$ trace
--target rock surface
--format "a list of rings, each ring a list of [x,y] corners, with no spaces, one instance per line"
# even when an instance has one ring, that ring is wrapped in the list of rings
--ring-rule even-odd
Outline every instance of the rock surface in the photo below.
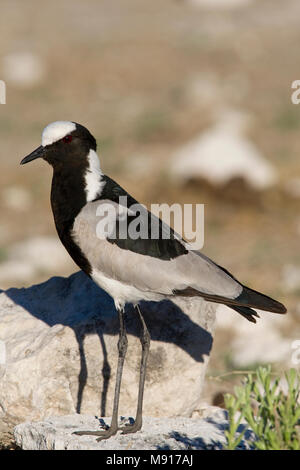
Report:
[[[300,266],[298,265],[288,264],[283,267],[282,276],[282,284],[283,288],[289,292],[292,292],[297,290],[300,286]]]
[[[8,415],[15,419],[16,423],[26,420],[40,420],[52,416],[82,413],[103,416],[111,416],[114,391],[117,358],[118,320],[111,297],[99,288],[83,273],[79,271],[68,278],[52,278],[46,282],[26,289],[11,288],[0,294],[0,337],[3,359],[0,363],[0,419]],[[215,306],[199,300],[187,303],[181,301],[177,305],[167,302],[142,304],[142,309],[152,337],[145,391],[144,413],[150,416],[189,416],[199,403],[205,373],[212,344],[213,329],[215,318]],[[135,415],[137,396],[141,347],[138,339],[140,330],[136,313],[133,309],[127,309],[128,350],[124,368],[119,412]]]
[[[182,450],[221,449],[226,442],[224,431],[228,424],[226,412],[219,408],[211,407],[206,410],[205,419],[192,419],[180,417],[174,418],[155,418],[145,417],[143,427],[140,432],[130,435],[123,435],[119,433],[107,440],[97,442],[97,436],[80,436],[72,435],[72,432],[79,430],[99,430],[104,421],[109,424],[109,419],[100,420],[93,416],[77,415],[79,414],[57,417],[52,417],[42,422],[26,422],[15,427],[14,434],[17,445],[26,450],[129,450]],[[241,447],[247,447],[243,441]],[[249,437],[249,431],[245,436]]]
[[[205,8],[212,10],[222,10],[233,9],[243,7],[251,3],[253,1],[251,0],[188,0],[188,2],[197,7],[201,7],[207,9]]]
[[[240,368],[252,366],[256,364],[265,364],[270,363],[290,367],[291,355],[292,351],[291,346],[291,335],[286,333],[292,328],[291,318],[287,315],[277,315],[273,313],[257,310],[257,312],[260,316],[256,324],[251,324],[232,310],[224,305],[218,305],[217,312],[216,330],[219,335],[230,336],[230,347],[226,350],[230,355],[231,361],[236,368]],[[299,338],[296,330],[295,332],[295,339]]]
[[[249,187],[255,190],[262,190],[272,186],[278,180],[278,175],[272,165],[268,162],[251,141],[244,136],[250,118],[244,113],[234,110],[225,110],[220,113],[214,126],[180,148],[176,151],[170,164],[170,171],[173,178],[183,182],[200,178],[217,187],[228,183],[235,179],[240,178],[247,183]]]
[[[60,242],[57,237],[47,236],[36,236],[28,239],[24,241],[12,244],[7,252],[5,261],[0,264],[0,286],[5,287],[10,286],[12,282],[24,283],[32,282],[42,273],[51,273],[54,271],[62,275],[67,270],[71,270],[75,265]]]
[[[46,72],[46,68],[44,63],[40,57],[34,53],[29,51],[27,52],[17,51],[8,54],[3,58],[2,62],[3,74],[6,81],[17,87],[22,88],[30,88],[39,84],[45,76]]]

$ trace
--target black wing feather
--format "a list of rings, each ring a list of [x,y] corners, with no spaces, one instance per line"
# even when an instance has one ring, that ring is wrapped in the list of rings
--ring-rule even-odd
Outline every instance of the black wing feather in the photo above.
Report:
[[[150,256],[164,260],[170,260],[189,252],[182,243],[176,237],[176,235],[172,228],[165,239],[163,235],[164,231],[162,221],[148,211],[144,211],[141,218],[138,210],[136,215],[127,215],[127,229],[134,220],[138,218],[140,222],[145,224],[147,237],[134,239],[131,236],[121,237],[119,229],[120,222],[117,220],[115,238],[106,238],[110,243],[118,245],[122,249],[128,250],[140,254]],[[140,205],[137,201],[112,179],[105,175],[103,177],[105,181],[105,185],[101,193],[95,200],[110,200],[118,204],[122,204],[121,196],[126,196],[127,207],[129,208],[135,204]],[[158,225],[158,238],[151,238],[151,223],[154,219]]]

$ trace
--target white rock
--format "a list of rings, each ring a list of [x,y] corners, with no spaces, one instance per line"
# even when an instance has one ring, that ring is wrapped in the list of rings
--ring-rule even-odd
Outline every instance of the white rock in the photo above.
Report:
[[[211,113],[211,110],[220,108],[220,103],[224,103],[234,97],[235,99],[240,100],[246,96],[249,90],[249,81],[247,76],[242,73],[234,73],[228,76],[226,80],[214,73],[205,73],[196,74],[187,79],[184,91],[184,95],[189,107],[196,108],[207,114]]]
[[[203,8],[214,10],[222,9],[228,10],[226,9],[231,9],[243,7],[251,3],[253,1],[251,0],[188,0],[189,3],[198,7],[205,7]]]
[[[7,413],[19,420],[39,420],[53,415],[72,414],[78,412],[107,416],[111,415],[116,373],[118,330],[118,319],[111,298],[98,288],[84,273],[80,272],[68,278],[53,278],[42,284],[26,289],[10,289],[0,294],[0,339],[6,350],[6,362],[0,365],[0,408],[2,415]],[[151,416],[189,416],[199,404],[204,377],[212,344],[212,333],[215,316],[215,305],[196,300],[185,306],[182,300],[177,308],[172,302],[142,304],[142,309],[152,337],[145,392],[144,413]],[[120,413],[134,414],[136,408],[141,347],[138,337],[140,330],[136,312],[130,309],[127,316],[128,346],[121,392]]]
[[[24,263],[25,262],[14,260],[8,260],[0,263],[0,284],[2,288],[9,286],[11,282],[15,282],[20,283],[34,278],[36,274],[36,270],[32,265]]]
[[[3,64],[2,71],[4,79],[18,87],[23,88],[31,87],[39,83],[44,78],[45,74],[45,66],[43,62],[40,57],[35,54],[31,52],[14,52],[6,55],[3,59]]]
[[[19,186],[9,186],[11,187],[4,188],[1,195],[2,197],[2,201],[7,208],[15,210],[20,211],[26,210],[30,208],[32,201],[31,195],[27,189],[23,187]]]
[[[37,236],[39,237],[34,237],[16,244],[10,249],[10,255],[11,259],[22,261],[24,263],[31,263],[36,270],[52,271],[60,268],[68,263],[69,257],[61,243],[56,237],[46,236]]]
[[[187,181],[191,179],[202,178],[216,186],[225,184],[236,178],[243,178],[253,189],[260,190],[267,188],[275,183],[277,179],[276,172],[269,162],[266,161],[253,144],[244,137],[243,134],[248,123],[248,119],[245,114],[235,111],[227,111],[221,113],[217,122],[213,128],[203,133],[177,151],[171,161],[170,174],[180,181]]]
[[[68,268],[71,268],[74,264],[57,237],[44,236],[39,237],[33,237],[29,239],[12,245],[8,248],[7,253],[6,260],[0,264],[0,283],[1,287],[5,287],[9,285],[13,282],[28,282],[42,272],[47,273],[59,273]]]
[[[300,288],[300,267],[295,265],[294,265],[289,264],[284,266],[282,274],[282,282],[283,286],[286,290],[290,292],[292,291]]]
[[[80,430],[100,430],[99,421],[95,416],[73,415],[49,418],[43,422],[26,422],[15,427],[14,434],[17,445],[26,450],[127,450],[154,450],[163,449],[172,450],[221,449],[226,443],[224,432],[228,424],[226,411],[220,409],[216,412],[215,407],[207,409],[206,419],[192,419],[180,417],[174,418],[161,418],[145,417],[142,430],[135,434],[123,435],[119,433],[109,439],[97,442],[97,436],[80,436],[72,435],[72,432]],[[249,448],[243,440],[240,448]],[[106,424],[110,424],[110,419],[103,418]],[[246,437],[250,437],[251,433],[247,430]]]
[[[282,327],[286,326],[289,321],[288,316],[271,313],[258,310],[257,311],[261,318],[257,320],[256,324],[249,322],[231,309],[223,305],[219,305],[217,309],[217,330],[226,329],[235,335],[231,341],[228,350],[232,358],[234,365],[238,367],[243,367],[256,364],[277,363],[290,365],[291,356],[292,352],[291,347],[292,339],[284,337],[281,332]]]
[[[210,73],[208,74],[196,75],[192,77],[187,81],[185,89],[185,96],[188,102],[189,106],[195,106],[198,108],[203,107],[207,107],[216,105],[223,97],[222,83],[221,83],[216,74]]]

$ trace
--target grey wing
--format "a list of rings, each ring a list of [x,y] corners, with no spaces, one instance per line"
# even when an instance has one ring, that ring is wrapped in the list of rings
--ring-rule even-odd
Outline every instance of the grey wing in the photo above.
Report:
[[[116,280],[126,285],[130,285],[142,291],[162,294],[167,296],[172,295],[176,292],[184,291],[188,288],[197,291],[198,295],[205,294],[231,299],[235,299],[242,291],[243,287],[228,273],[198,251],[185,249],[183,253],[171,259],[162,259],[121,248],[116,244],[109,242],[102,232],[101,217],[98,213],[102,213],[100,206],[109,202],[107,201],[95,201],[87,204],[75,219],[72,235],[93,267],[110,279]],[[125,209],[114,202],[118,218]],[[181,243],[186,243],[181,239]],[[112,219],[112,227],[114,222]]]

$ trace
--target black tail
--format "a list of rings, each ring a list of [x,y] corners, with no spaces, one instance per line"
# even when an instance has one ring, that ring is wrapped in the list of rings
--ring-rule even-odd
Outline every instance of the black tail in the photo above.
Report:
[[[249,321],[255,323],[256,323],[256,318],[254,317],[260,318],[257,312],[254,310],[248,307],[236,306],[230,306],[230,308],[231,308],[240,314]]]
[[[280,314],[285,314],[287,310],[285,306],[281,303],[259,292],[242,285],[243,289],[240,295],[234,299],[230,299],[225,297],[203,293],[189,287],[182,290],[176,290],[172,292],[176,295],[187,296],[189,297],[194,296],[200,296],[209,301],[219,303],[226,305],[239,313],[249,321],[256,323],[255,317],[259,317],[259,316],[254,309],[258,309]]]
[[[234,304],[237,302],[238,305],[255,308],[275,313],[283,314],[287,311],[285,306],[281,303],[261,293],[251,289],[243,285],[242,293],[238,297],[234,299]]]
[[[243,292],[233,301],[238,302],[238,305],[228,305],[247,319],[248,321],[256,323],[256,319],[253,317],[259,317],[256,311],[251,308],[255,308],[275,313],[283,314],[287,311],[285,306],[279,302],[263,294],[244,286],[243,287]]]

